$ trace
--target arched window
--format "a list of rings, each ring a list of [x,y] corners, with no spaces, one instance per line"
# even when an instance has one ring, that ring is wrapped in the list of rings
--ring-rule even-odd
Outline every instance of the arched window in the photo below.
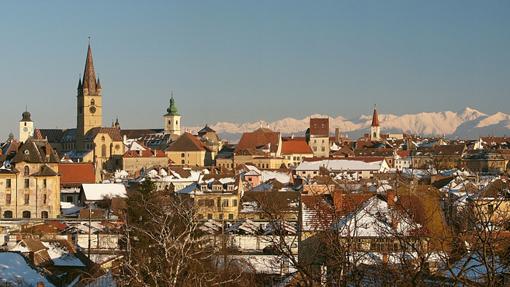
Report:
[[[30,172],[30,170],[29,166],[25,166],[24,169],[24,176],[28,176]]]
[[[5,211],[3,215],[3,218],[12,218],[13,216],[13,215],[12,211]]]
[[[90,102],[90,105],[93,105],[91,106],[95,105],[95,101],[93,98]]]
[[[24,218],[31,218],[31,212],[29,211],[23,211],[22,216]]]
[[[41,218],[48,218],[49,215],[47,211],[42,211],[41,214]]]
[[[102,157],[106,157],[106,151],[107,153],[106,146],[105,144],[102,144],[101,151],[101,155]]]

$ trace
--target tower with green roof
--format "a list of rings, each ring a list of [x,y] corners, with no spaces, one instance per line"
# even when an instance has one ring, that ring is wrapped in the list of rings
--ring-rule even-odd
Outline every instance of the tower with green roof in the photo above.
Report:
[[[167,112],[164,116],[164,121],[165,133],[168,134],[175,135],[179,136],[181,134],[181,130],[180,126],[181,122],[181,116],[178,112],[178,111],[173,95],[173,91],[170,100],[169,107],[167,108]]]

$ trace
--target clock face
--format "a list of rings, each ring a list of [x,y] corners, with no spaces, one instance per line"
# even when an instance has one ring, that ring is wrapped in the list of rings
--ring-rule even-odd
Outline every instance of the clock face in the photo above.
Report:
[[[24,132],[27,132],[28,130],[27,126],[26,128],[25,126],[23,129]]]
[[[89,109],[90,113],[94,114],[96,111],[96,107],[95,106],[91,106]]]

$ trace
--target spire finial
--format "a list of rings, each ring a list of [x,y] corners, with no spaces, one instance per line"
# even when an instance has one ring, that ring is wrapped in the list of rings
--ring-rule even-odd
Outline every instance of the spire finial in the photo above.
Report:
[[[91,36],[88,36],[88,44],[90,47],[91,37]]]

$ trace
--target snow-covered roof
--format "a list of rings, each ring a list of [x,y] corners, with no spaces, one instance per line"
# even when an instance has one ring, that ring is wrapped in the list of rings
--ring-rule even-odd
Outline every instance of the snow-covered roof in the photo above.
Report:
[[[392,231],[405,235],[409,234],[413,230],[421,227],[419,224],[414,222],[408,217],[403,214],[396,214],[397,210],[390,209],[388,203],[377,196],[374,196],[367,201],[359,210],[343,218],[333,226],[344,236],[372,237],[390,236]],[[398,218],[396,225],[396,230],[392,225],[392,221]]]
[[[9,283],[17,285],[23,285],[20,283],[24,283],[30,286],[36,286],[40,282],[44,283],[45,286],[54,286],[43,276],[34,269],[28,265],[24,257],[18,253],[8,252],[0,252],[0,283]]]
[[[318,170],[322,167],[331,170],[335,171],[348,170],[360,170],[379,171],[381,168],[384,161],[368,162],[361,161],[357,160],[333,159],[329,160],[312,161],[305,161],[301,163],[297,166],[296,171],[303,171]]]
[[[85,267],[86,265],[66,248],[65,246],[58,241],[51,242],[41,242],[47,249],[48,254],[53,262],[55,266],[78,267]]]
[[[97,201],[102,200],[106,197],[121,197],[125,198],[127,195],[126,187],[122,184],[83,184],[82,187],[85,197],[85,201]]]

